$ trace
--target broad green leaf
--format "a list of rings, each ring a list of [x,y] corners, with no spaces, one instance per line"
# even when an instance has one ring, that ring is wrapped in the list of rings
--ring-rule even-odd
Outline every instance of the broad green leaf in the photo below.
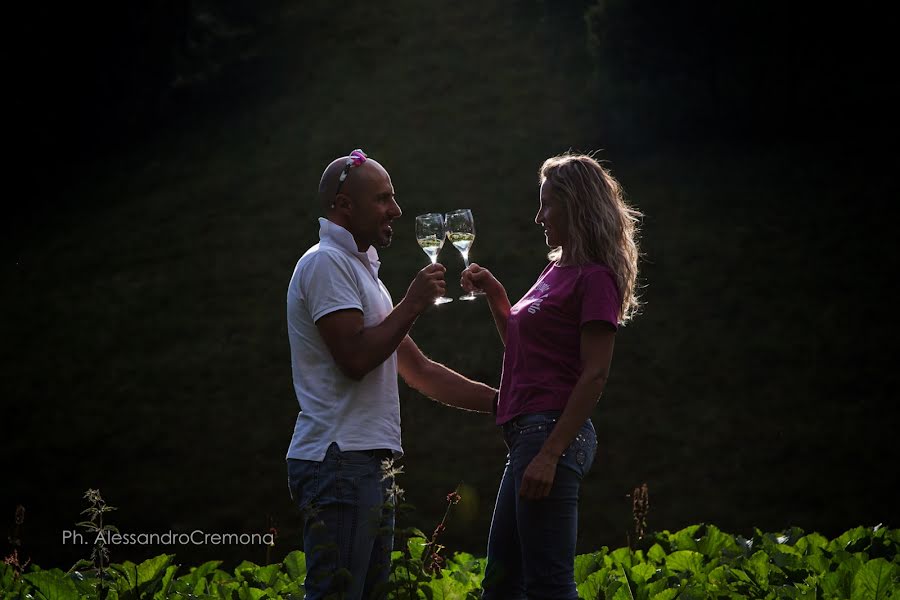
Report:
[[[879,532],[885,539],[888,539],[900,545],[900,527],[895,529],[885,529],[882,534],[880,529]]]
[[[450,576],[450,572],[445,569],[441,571],[443,576],[434,578],[428,582],[428,584],[433,593],[434,600],[466,600],[467,591],[471,588]]]
[[[35,588],[48,600],[79,600],[79,594],[73,581],[59,569],[54,569],[47,571],[40,571],[23,575],[23,578]]]
[[[779,544],[774,548],[779,552],[793,556],[802,557],[802,552],[793,546],[786,544]]]
[[[660,563],[664,562],[666,555],[665,550],[658,544],[654,544],[649,550],[647,554],[648,559],[656,563]]]
[[[622,565],[630,567],[633,563],[633,556],[631,550],[627,546],[613,551],[610,555],[614,565],[618,566],[622,566]]]
[[[281,564],[272,564],[270,565],[262,566],[257,569],[253,577],[256,583],[261,585],[262,588],[270,588],[274,586],[281,574]]]
[[[295,581],[304,579],[306,574],[306,564],[305,555],[302,551],[296,550],[289,553],[282,562],[285,571],[287,575],[291,580]]]
[[[697,550],[697,533],[702,525],[699,524],[686,527],[672,535],[672,541],[678,550]]]
[[[728,586],[730,569],[723,565],[724,566],[719,566],[709,572],[707,578],[709,585],[715,588],[722,588]]]
[[[231,599],[237,597],[238,591],[242,583],[231,579],[230,581],[217,581],[212,587],[218,597],[224,599]]]
[[[704,534],[697,543],[697,550],[708,558],[713,558],[719,555],[724,548],[736,548],[737,546],[734,540],[733,536],[726,534],[713,525],[707,525]]]
[[[635,600],[630,587],[626,581],[621,581],[617,580],[608,586],[606,591],[608,600]]]
[[[179,568],[179,565],[170,565],[167,569],[161,580],[161,585],[154,595],[154,600],[164,600],[167,598],[170,587],[175,575]]]
[[[758,551],[748,559],[742,562],[741,567],[751,578],[756,584],[764,588],[768,588],[769,582],[770,566],[768,560],[768,555],[763,551]]]
[[[782,544],[775,547],[770,554],[770,559],[773,564],[782,569],[799,570],[804,567],[804,562],[801,553],[794,547]]]
[[[848,598],[850,594],[849,585],[845,585],[845,579],[837,572],[829,572],[822,575],[819,579],[819,583],[824,593],[824,597],[829,598]]]
[[[483,579],[484,567],[484,562],[478,559],[469,553],[461,552],[456,552],[447,562],[447,569],[451,572],[453,577],[464,584],[469,588],[479,588]]]
[[[899,568],[880,557],[869,561],[861,568],[857,572],[852,582],[850,600],[888,600],[891,596],[891,592],[896,591],[893,584],[894,572]]]
[[[666,567],[673,571],[688,571],[695,574],[703,573],[703,556],[698,552],[690,550],[679,550],[667,556],[665,560]]]
[[[421,560],[424,549],[427,543],[426,539],[419,537],[409,538],[407,545],[410,555],[413,560]]]
[[[753,580],[743,569],[735,568],[730,568],[729,574],[738,580],[750,584],[754,584]]]
[[[247,581],[243,581],[237,591],[239,600],[260,600],[261,598],[268,597],[266,591],[249,585]]]
[[[577,591],[580,598],[588,599],[592,600],[601,597],[600,594],[605,585],[609,572],[608,567],[604,567],[599,570],[592,573],[581,583],[577,585]]]
[[[655,575],[657,570],[656,566],[650,563],[641,563],[631,568],[631,576],[640,583],[648,581]]]
[[[120,592],[127,590],[134,590],[137,586],[138,579],[137,564],[127,560],[122,563],[113,564],[109,566],[118,576],[117,586]]]
[[[858,571],[863,567],[863,563],[859,558],[842,551],[845,558],[839,563],[836,571],[830,573],[826,573],[820,580],[824,589],[838,598],[850,598],[853,579]]]
[[[678,596],[678,600],[708,600],[709,596],[705,588],[705,585],[701,583],[689,583],[682,588],[681,592]]]
[[[630,569],[626,567],[621,567],[620,570],[627,588],[628,595],[627,598],[623,598],[623,600],[635,600],[636,589],[637,587],[634,580],[630,574]]]
[[[163,554],[143,561],[136,569],[137,581],[136,592],[139,597],[143,598],[151,595],[163,587],[163,579],[174,556]]]
[[[832,552],[838,550],[845,550],[852,553],[861,550],[856,546],[863,545],[867,545],[871,535],[870,530],[863,527],[858,527],[847,531],[840,536],[834,539],[829,545],[828,549]]]
[[[208,575],[215,572],[221,563],[221,561],[208,561],[195,568],[190,569],[189,573],[178,578],[178,580],[186,582],[196,589],[201,580],[204,582],[203,589],[205,589],[205,583]]]
[[[233,572],[235,577],[238,581],[242,581],[247,578],[252,578],[260,566],[250,561],[244,560],[235,567]]]
[[[13,568],[5,563],[0,562],[0,590],[9,590],[12,588],[12,584],[14,577],[14,573]]]
[[[805,563],[810,570],[817,574],[823,574],[830,571],[831,560],[823,553],[815,553],[806,556]]]
[[[828,539],[817,533],[811,533],[799,539],[795,545],[798,550],[805,555],[810,555],[814,553],[820,553],[828,547]]]
[[[677,588],[668,588],[664,590],[651,596],[651,600],[673,600],[679,596],[681,590]]]
[[[662,577],[651,582],[645,586],[646,591],[643,597],[650,598],[670,588],[668,577]]]
[[[574,566],[574,573],[576,585],[583,583],[591,573],[597,571],[600,567],[600,563],[594,554],[583,554],[575,557]]]
[[[461,567],[466,567],[470,565],[477,564],[478,560],[472,554],[465,552],[455,552],[451,558],[447,561],[457,564]]]

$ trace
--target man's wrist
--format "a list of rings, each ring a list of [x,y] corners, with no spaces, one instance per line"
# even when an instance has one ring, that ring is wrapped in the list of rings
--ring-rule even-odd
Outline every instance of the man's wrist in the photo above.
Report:
[[[497,415],[498,406],[499,400],[499,390],[495,392],[495,393],[492,400],[492,414],[495,418]]]
[[[400,310],[404,317],[413,322],[427,309],[428,305],[427,303],[418,303],[408,297],[410,296],[404,296],[395,308]]]

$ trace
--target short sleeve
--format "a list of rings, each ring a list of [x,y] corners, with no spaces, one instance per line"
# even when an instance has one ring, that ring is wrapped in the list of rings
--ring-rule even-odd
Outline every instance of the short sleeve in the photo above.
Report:
[[[607,322],[616,330],[618,323],[618,315],[621,302],[617,284],[611,271],[604,269],[591,270],[583,275],[581,284],[582,300],[581,306],[580,325],[597,320]]]
[[[332,312],[347,309],[357,309],[362,311],[361,291],[352,266],[348,261],[353,259],[337,253],[319,250],[305,266],[301,279],[301,294],[305,301],[313,322]]]

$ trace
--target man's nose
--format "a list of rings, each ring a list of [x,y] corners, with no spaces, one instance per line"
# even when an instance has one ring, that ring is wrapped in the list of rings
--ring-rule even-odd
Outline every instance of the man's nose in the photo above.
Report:
[[[398,218],[402,215],[402,211],[399,206],[396,200],[392,200],[392,204],[390,208],[390,212],[393,218]]]

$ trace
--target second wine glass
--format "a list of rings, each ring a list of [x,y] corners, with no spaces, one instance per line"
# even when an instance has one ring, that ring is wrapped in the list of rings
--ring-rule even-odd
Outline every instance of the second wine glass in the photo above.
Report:
[[[444,218],[441,213],[428,213],[416,216],[416,238],[420,246],[430,259],[432,264],[437,263],[437,257],[446,237],[446,232]],[[441,296],[434,299],[434,304],[440,304],[451,302],[452,298]]]
[[[446,227],[450,241],[462,255],[466,268],[469,266],[468,254],[475,239],[475,233],[474,218],[470,209],[458,209],[446,214]],[[473,300],[480,296],[486,295],[480,290],[474,290],[460,297],[459,300]]]

